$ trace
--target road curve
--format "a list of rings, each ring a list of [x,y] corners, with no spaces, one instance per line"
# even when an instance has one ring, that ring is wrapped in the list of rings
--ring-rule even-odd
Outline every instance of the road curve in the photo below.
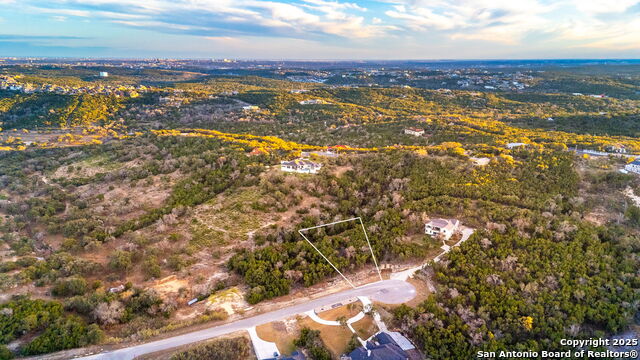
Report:
[[[263,324],[287,318],[323,306],[330,305],[357,296],[368,296],[374,301],[390,304],[398,304],[406,302],[414,298],[416,294],[415,288],[409,283],[399,280],[385,280],[333,294],[307,302],[278,310],[239,320],[234,322],[164,339],[120,349],[79,358],[84,360],[105,359],[112,359],[125,360],[132,359],[138,356],[168,349],[205,340]]]

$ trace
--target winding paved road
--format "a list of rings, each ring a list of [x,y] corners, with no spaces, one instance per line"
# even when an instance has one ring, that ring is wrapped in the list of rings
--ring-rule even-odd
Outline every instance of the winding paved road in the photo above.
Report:
[[[86,360],[101,359],[112,359],[125,360],[132,359],[138,356],[197,342],[257,326],[263,324],[291,317],[319,307],[333,304],[357,296],[367,296],[375,301],[390,304],[398,304],[406,302],[414,298],[416,294],[415,288],[409,283],[399,280],[384,280],[320,298],[301,304],[243,319],[234,322],[164,339],[93,355],[80,358]]]

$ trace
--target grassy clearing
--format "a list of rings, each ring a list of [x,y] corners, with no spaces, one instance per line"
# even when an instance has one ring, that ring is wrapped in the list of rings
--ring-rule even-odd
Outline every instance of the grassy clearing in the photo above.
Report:
[[[232,315],[238,312],[242,312],[247,305],[247,304],[241,291],[236,286],[228,289],[219,291],[211,295],[207,299],[207,308],[214,311],[222,312],[227,315]]]
[[[192,237],[190,241],[190,245],[192,245],[199,249],[211,247],[215,245],[222,246],[227,245],[229,241],[226,233],[222,231],[210,228],[200,222],[192,223],[191,230]]]
[[[263,224],[268,222],[270,215],[264,211],[256,210],[252,207],[255,204],[264,196],[257,188],[242,188],[244,189],[234,190],[212,200],[197,209],[195,218],[198,222],[198,228],[207,228],[221,232],[226,241],[235,240],[245,240],[248,236],[247,234],[253,230],[260,228]]]
[[[54,178],[83,178],[92,176],[99,173],[105,173],[117,170],[123,167],[124,163],[113,161],[105,154],[99,154],[73,163],[69,165],[59,167],[50,175]]]

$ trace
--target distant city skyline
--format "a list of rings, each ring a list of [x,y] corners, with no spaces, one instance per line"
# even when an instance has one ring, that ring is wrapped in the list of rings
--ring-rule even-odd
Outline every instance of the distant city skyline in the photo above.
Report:
[[[296,0],[0,0],[0,57],[21,57],[202,58],[334,60],[451,59],[513,59],[640,58],[640,0],[562,0],[558,1],[538,0],[370,0],[364,1]]]

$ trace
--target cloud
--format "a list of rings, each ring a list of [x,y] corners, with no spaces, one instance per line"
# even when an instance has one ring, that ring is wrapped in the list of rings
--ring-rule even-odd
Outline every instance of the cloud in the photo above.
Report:
[[[367,38],[381,35],[395,28],[373,23],[361,15],[368,10],[355,3],[339,1],[319,0],[155,0],[139,1],[135,0],[24,0],[31,10],[38,12],[44,12],[60,16],[90,17],[136,27],[147,27],[155,31],[165,31],[173,33],[180,30],[188,34],[204,36],[224,36],[231,35],[312,38],[332,37],[347,38]]]
[[[384,14],[410,31],[443,35],[450,40],[478,40],[515,46],[524,46],[525,41],[535,41],[576,42],[566,44],[573,46],[595,46],[612,49],[618,47],[626,49],[640,49],[640,33],[637,28],[638,16],[640,12],[640,0],[561,0],[550,3],[542,0],[387,0],[380,0],[389,4],[389,8]]]
[[[621,49],[640,51],[640,0],[19,0],[0,0],[0,4],[14,13],[39,16],[46,21],[66,19],[65,32],[77,25],[81,31],[88,21],[95,25],[92,29],[112,28],[139,29],[148,32],[136,32],[137,36],[158,39],[171,38],[174,43],[150,44],[145,41],[143,46],[168,46],[162,49],[186,49],[186,42],[205,43],[210,47],[197,51],[225,51],[229,47],[245,53],[263,54],[274,51],[268,46],[291,46],[293,54],[311,55],[310,49],[322,49],[345,55],[353,51],[354,58],[379,53],[381,57],[434,56],[436,50],[442,56],[489,57],[493,55],[533,54],[537,51],[544,57],[550,56],[546,49],[565,54],[572,48],[583,52],[601,48],[612,54]],[[138,49],[137,38],[128,38],[116,30],[113,34],[106,32],[96,35],[107,43]],[[6,17],[5,22],[13,22],[13,17]]]
[[[385,13],[388,17],[402,21],[405,26],[414,31],[440,31],[447,32],[452,39],[469,39],[508,43],[515,43],[530,31],[544,28],[547,23],[543,16],[552,10],[552,6],[544,5],[536,0],[456,0],[452,1],[434,0],[408,1],[395,1],[391,9]]]
[[[640,0],[613,0],[615,1],[607,0],[574,0],[573,3],[576,8],[581,11],[588,14],[597,14],[616,13],[620,13],[625,11],[635,5],[640,4]]]
[[[623,21],[607,22],[592,18],[587,18],[573,21],[563,26],[558,28],[558,39],[572,42],[574,47],[591,48],[614,50],[640,50],[640,18],[636,18]]]

